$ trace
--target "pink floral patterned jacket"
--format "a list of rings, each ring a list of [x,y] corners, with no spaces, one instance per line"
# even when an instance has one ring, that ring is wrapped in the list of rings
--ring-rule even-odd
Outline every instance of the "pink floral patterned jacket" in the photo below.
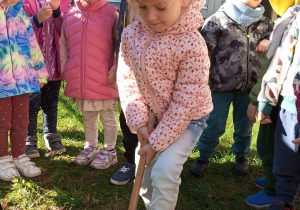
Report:
[[[122,35],[121,51],[119,61],[117,75],[117,81],[122,108],[125,114],[127,123],[132,132],[136,133],[139,128],[147,124],[149,111],[152,110],[158,118],[159,122],[156,128],[151,134],[148,139],[153,149],[157,151],[164,151],[170,145],[177,140],[180,135],[185,131],[191,120],[201,119],[209,114],[213,108],[211,97],[211,93],[208,83],[210,63],[207,48],[204,40],[198,31],[203,23],[203,19],[200,13],[204,0],[193,0],[188,8],[182,12],[181,16],[170,28],[163,32],[158,33],[154,32],[138,16],[136,21],[126,27]]]

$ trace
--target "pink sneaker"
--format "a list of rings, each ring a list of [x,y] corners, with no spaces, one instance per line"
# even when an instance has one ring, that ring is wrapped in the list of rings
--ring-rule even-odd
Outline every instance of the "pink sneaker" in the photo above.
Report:
[[[93,168],[98,169],[105,169],[118,162],[117,157],[116,151],[115,150],[111,151],[105,150],[107,149],[101,149],[99,155],[97,155],[96,159],[92,161],[93,162],[89,165]]]
[[[80,155],[77,156],[74,161],[77,165],[85,165],[94,160],[99,153],[100,151],[98,146],[95,147],[91,145],[90,145],[86,147],[81,151]]]

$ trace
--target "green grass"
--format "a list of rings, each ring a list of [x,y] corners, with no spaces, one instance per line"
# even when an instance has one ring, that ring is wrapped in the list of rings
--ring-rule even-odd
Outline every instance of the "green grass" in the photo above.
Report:
[[[33,179],[22,178],[9,182],[0,181],[0,202],[4,205],[5,209],[65,209],[116,209],[120,210],[128,208],[133,184],[133,179],[126,186],[113,186],[109,181],[112,174],[119,169],[125,160],[123,156],[124,149],[121,142],[122,136],[120,128],[118,134],[118,139],[116,147],[118,154],[119,163],[105,170],[95,170],[88,166],[77,166],[72,162],[82,149],[84,145],[84,135],[81,112],[61,93],[60,96],[58,126],[58,131],[61,135],[68,152],[62,155],[57,155],[47,158],[43,156],[47,151],[42,140],[42,117],[40,112],[39,118],[38,129],[39,145],[41,157],[33,160],[42,170],[42,175]],[[232,137],[233,130],[232,117],[231,111],[227,123],[226,133],[221,137],[219,146],[213,156],[207,172],[203,178],[195,178],[189,173],[188,169],[199,155],[196,147],[184,166],[178,201],[176,209],[251,209],[245,204],[244,199],[248,196],[254,194],[260,190],[253,184],[254,178],[264,176],[260,160],[257,154],[256,147],[256,141],[258,130],[258,124],[255,124],[253,131],[253,140],[251,146],[252,150],[249,155],[250,163],[250,173],[245,176],[236,176],[233,171],[235,156],[230,148],[233,142]],[[99,122],[99,144],[102,148],[103,138],[103,128]],[[138,209],[144,209],[143,201],[139,198]],[[296,206],[300,206],[299,198],[297,198]]]

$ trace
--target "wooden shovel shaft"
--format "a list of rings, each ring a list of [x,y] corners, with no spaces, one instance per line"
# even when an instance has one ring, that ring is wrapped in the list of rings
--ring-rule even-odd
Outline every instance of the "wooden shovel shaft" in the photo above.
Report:
[[[135,178],[135,180],[131,196],[131,198],[128,210],[136,210],[139,196],[139,193],[143,177],[145,168],[146,156],[145,154],[140,156],[137,172]],[[156,119],[156,117],[153,112],[150,112],[149,115],[147,127],[149,135],[150,134],[154,126]],[[142,144],[142,146],[146,145],[148,142],[148,140],[144,140],[144,141]]]

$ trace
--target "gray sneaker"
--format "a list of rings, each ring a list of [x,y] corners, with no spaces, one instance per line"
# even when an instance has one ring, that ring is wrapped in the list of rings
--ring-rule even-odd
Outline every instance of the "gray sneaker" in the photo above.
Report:
[[[26,147],[25,154],[30,158],[36,158],[40,157],[40,154],[37,148],[38,137],[36,136],[28,136],[26,139]]]
[[[60,135],[57,133],[46,133],[48,134],[44,134],[44,136],[45,146],[50,150],[58,152],[66,152],[66,149],[63,144],[62,144]]]

